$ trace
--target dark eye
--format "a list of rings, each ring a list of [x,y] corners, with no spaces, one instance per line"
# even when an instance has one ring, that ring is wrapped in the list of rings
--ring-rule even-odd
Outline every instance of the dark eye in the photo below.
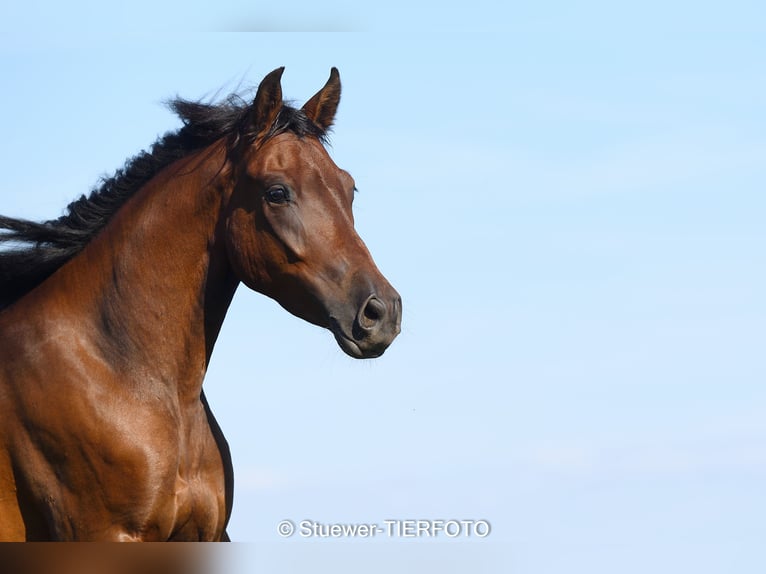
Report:
[[[288,202],[290,198],[289,193],[287,189],[281,186],[275,186],[268,189],[265,193],[265,198],[269,203],[274,204],[283,204]]]

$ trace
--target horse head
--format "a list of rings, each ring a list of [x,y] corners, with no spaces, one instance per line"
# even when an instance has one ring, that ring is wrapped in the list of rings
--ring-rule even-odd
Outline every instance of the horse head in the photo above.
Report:
[[[226,249],[231,266],[238,279],[249,287],[274,299],[294,315],[331,331],[343,351],[355,358],[380,357],[400,331],[402,307],[399,295],[377,268],[367,248],[355,230],[352,208],[356,185],[350,174],[336,165],[325,148],[324,138],[334,119],[340,98],[341,86],[337,69],[333,68],[329,80],[300,110],[283,103],[280,82],[283,68],[278,68],[263,79],[237,133],[238,143],[232,147],[233,184],[225,214]]]

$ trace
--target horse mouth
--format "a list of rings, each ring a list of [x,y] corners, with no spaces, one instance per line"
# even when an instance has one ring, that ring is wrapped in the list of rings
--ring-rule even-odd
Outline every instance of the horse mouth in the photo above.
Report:
[[[388,345],[377,345],[370,347],[361,344],[345,333],[338,320],[334,317],[330,317],[329,328],[333,334],[338,345],[346,354],[355,359],[370,359],[380,357],[384,352]]]
[[[335,338],[337,343],[345,353],[353,358],[359,359],[371,357],[363,352],[358,343],[344,333],[339,321],[335,317],[330,317],[330,325],[329,327]]]

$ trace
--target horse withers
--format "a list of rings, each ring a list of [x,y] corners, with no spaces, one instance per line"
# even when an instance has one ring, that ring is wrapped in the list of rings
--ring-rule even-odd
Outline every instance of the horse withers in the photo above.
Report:
[[[0,304],[0,540],[225,540],[232,503],[232,470],[228,447],[202,392],[202,382],[224,317],[239,282],[276,300],[291,313],[331,331],[343,351],[355,358],[379,357],[400,331],[401,299],[377,268],[354,227],[352,211],[355,189],[353,177],[333,163],[324,145],[340,99],[340,79],[334,67],[325,86],[299,110],[282,102],[281,68],[264,77],[251,104],[232,97],[217,105],[176,99],[171,105],[185,123],[180,130],[165,135],[90,194],[70,204],[62,218],[42,223],[0,217]]]

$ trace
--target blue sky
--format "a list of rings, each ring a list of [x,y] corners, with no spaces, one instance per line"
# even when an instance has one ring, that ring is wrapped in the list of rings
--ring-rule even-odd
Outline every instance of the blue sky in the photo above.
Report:
[[[69,202],[178,122],[160,103],[171,96],[205,97],[256,84],[265,73],[284,64],[283,92],[300,104],[322,86],[332,65],[340,69],[344,92],[332,142],[332,156],[357,180],[356,227],[404,302],[403,332],[383,358],[357,363],[341,353],[330,334],[293,318],[270,300],[240,287],[219,340],[205,388],[233,449],[237,484],[231,537],[255,544],[241,547],[242,562],[268,572],[285,563],[292,570],[385,572],[420,565],[430,570],[529,573],[762,572],[766,501],[766,368],[763,357],[766,279],[766,83],[763,9],[754,3],[643,3],[635,8],[592,2],[575,7],[551,1],[530,7],[477,2],[455,10],[394,2],[372,9],[350,3],[228,4],[212,13],[200,3],[185,3],[185,26],[176,25],[177,2],[161,7],[134,2],[120,14],[93,2],[89,12],[47,7],[30,33],[34,2],[23,10],[3,6],[4,38],[0,43],[4,136],[0,145],[0,213],[39,219],[56,217]],[[379,523],[389,518],[488,519],[494,528],[487,540],[281,541],[275,529],[281,519]],[[96,31],[104,18],[122,21],[126,34]]]

